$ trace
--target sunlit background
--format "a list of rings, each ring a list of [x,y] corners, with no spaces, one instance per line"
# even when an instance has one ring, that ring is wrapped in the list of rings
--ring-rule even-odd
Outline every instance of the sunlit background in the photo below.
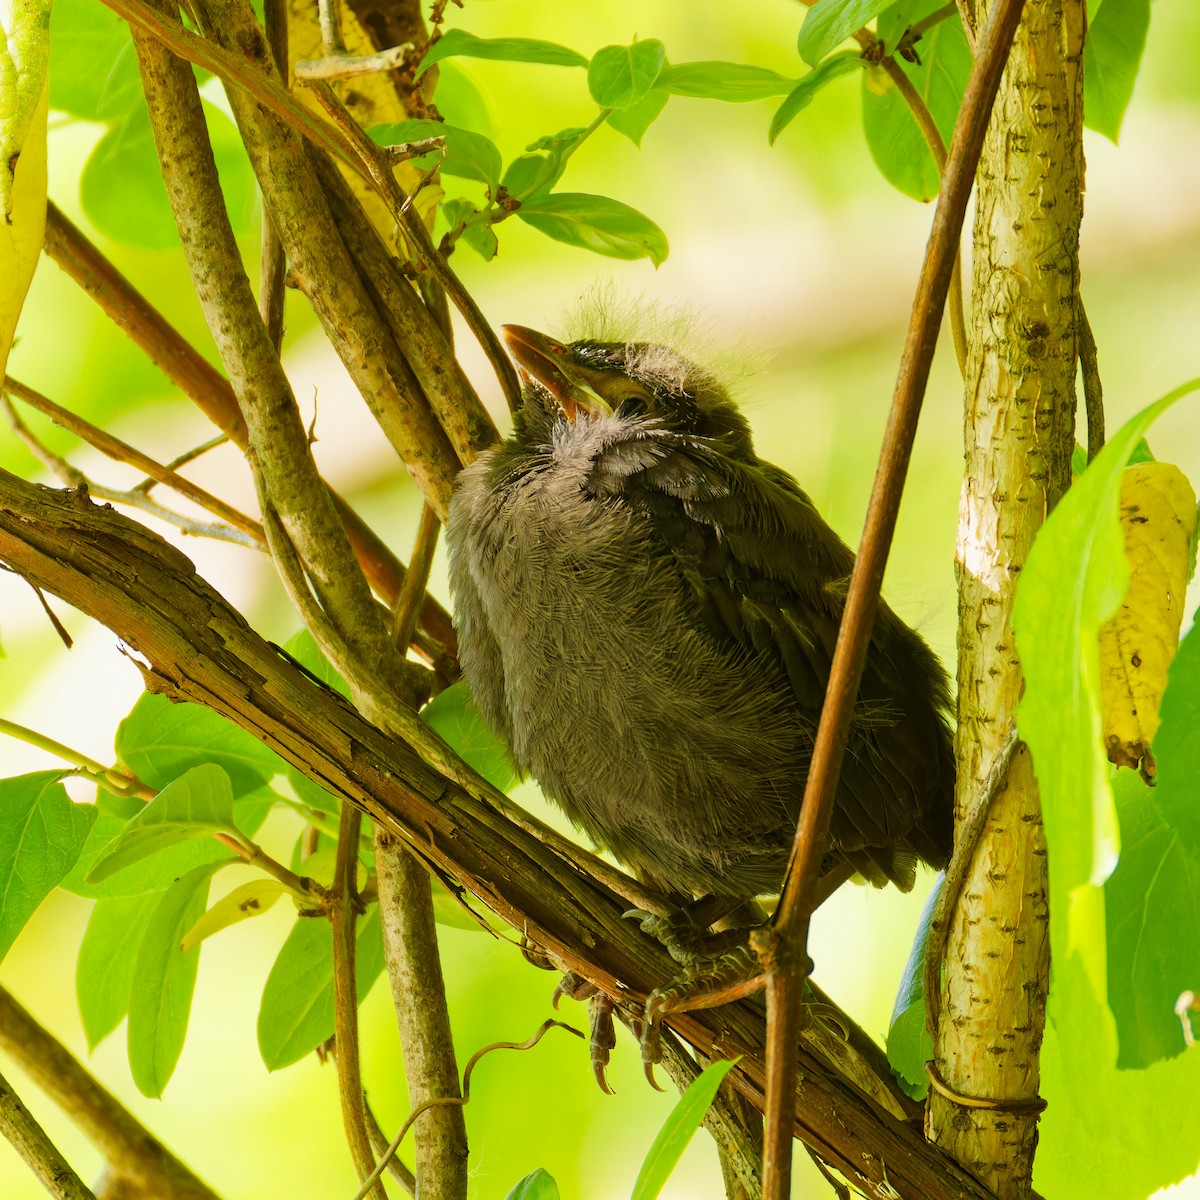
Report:
[[[857,541],[931,210],[897,194],[877,174],[860,132],[860,81],[839,80],[769,148],[770,101],[735,106],[675,97],[638,149],[606,127],[573,159],[562,188],[611,194],[650,215],[668,234],[672,252],[663,267],[613,262],[553,243],[514,219],[499,227],[500,256],[488,265],[463,246],[452,261],[490,319],[557,330],[580,294],[608,280],[631,295],[693,309],[713,349],[734,349],[745,367],[739,386],[761,453],[793,472],[845,539]],[[1156,4],[1146,57],[1119,148],[1089,133],[1083,245],[1084,294],[1099,348],[1111,427],[1200,369],[1200,83],[1177,49],[1200,41],[1200,8]],[[347,1197],[357,1189],[343,1137],[332,1066],[310,1060],[268,1075],[254,1042],[261,987],[292,917],[281,906],[206,943],[188,1042],[163,1102],[145,1101],[131,1084],[121,1028],[87,1060],[92,1070],[223,1197]],[[503,1197],[518,1179],[540,1165],[557,1178],[564,1197],[607,1200],[628,1195],[644,1153],[675,1099],[644,1086],[636,1046],[623,1035],[610,1073],[618,1094],[607,1098],[593,1085],[584,1043],[555,1030],[533,1052],[493,1054],[479,1066],[467,1115],[475,1197]],[[9,372],[165,461],[210,435],[202,419],[53,264],[43,261],[30,296]],[[658,36],[673,61],[726,58],[799,74],[794,40],[803,9],[783,0],[734,5],[673,0],[645,4],[473,1],[449,18],[482,35],[542,36],[590,54],[607,43]],[[14,718],[101,760],[111,760],[114,724],[140,693],[140,674],[110,634],[55,603],[77,642],[67,655],[27,586],[0,576],[0,689]],[[952,668],[955,616],[953,554],[961,456],[961,384],[945,338],[933,374],[886,587],[890,602],[927,637]],[[315,411],[320,466],[404,558],[414,536],[418,499],[297,295],[289,295],[287,365],[307,419]],[[812,950],[819,982],[876,1037],[885,1034],[894,991],[929,879],[909,896],[848,886],[816,915]],[[487,1042],[526,1039],[547,1016],[555,977],[532,969],[506,941],[447,928],[442,939],[460,1062]],[[74,957],[90,903],[60,893],[42,908],[0,967],[0,980],[81,1057],[88,1057],[74,1001]],[[595,112],[580,71],[465,61],[454,69],[484,97],[490,133],[508,160],[538,136],[588,121]],[[183,546],[202,572],[277,642],[294,633],[297,623],[262,557],[189,538]],[[378,985],[363,1008],[363,1052],[368,1095],[385,1129],[397,1127],[408,1109],[387,989]],[[132,251],[98,240],[125,271],[209,355],[212,348],[177,254]],[[51,196],[88,230],[78,199],[78,170],[99,128],[51,118]],[[13,1070],[13,1084],[86,1180],[96,1175],[99,1158],[31,1084]],[[665,1194],[706,1199],[723,1194],[714,1149],[699,1135]],[[1160,422],[1151,446],[1200,479],[1194,401]],[[253,495],[235,454],[216,452],[191,469],[197,481],[246,508]],[[43,1194],[6,1144],[0,1147],[0,1196],[19,1200]],[[507,416],[481,356],[464,331],[459,344],[474,381],[503,427]],[[0,765],[3,776],[57,765],[47,754],[4,740]],[[7,430],[0,430],[0,464],[49,481]],[[130,484],[130,476],[83,450],[71,459],[99,481]],[[796,1195],[828,1195],[798,1146]],[[285,856],[295,831],[282,817],[264,829],[266,843]],[[242,867],[218,875],[214,895],[247,879]],[[445,106],[471,107],[462,78]],[[569,1002],[567,1017],[584,1028],[585,1011]],[[519,794],[533,808],[542,802],[529,787]],[[434,587],[447,597],[440,563]]]

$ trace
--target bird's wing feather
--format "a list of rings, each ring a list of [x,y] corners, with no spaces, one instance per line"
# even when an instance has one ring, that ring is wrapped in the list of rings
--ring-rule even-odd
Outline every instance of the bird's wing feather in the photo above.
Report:
[[[774,662],[786,677],[799,709],[814,725],[823,701],[854,556],[790,477],[769,464],[730,457],[720,444],[647,424],[640,435],[612,443],[598,459],[588,486],[598,495],[618,496],[652,525],[694,592],[710,634]],[[935,708],[947,701],[945,681],[932,653],[885,605],[880,608],[842,771],[832,833],[842,850],[887,854],[888,863],[855,863],[870,876],[882,872],[902,884],[912,882],[912,854],[893,849],[928,802],[932,778],[944,770],[944,727],[920,697],[933,695]],[[906,724],[910,698],[920,710],[932,744],[923,746],[924,729],[895,737],[896,726]],[[942,852],[921,846],[922,855],[936,860]]]

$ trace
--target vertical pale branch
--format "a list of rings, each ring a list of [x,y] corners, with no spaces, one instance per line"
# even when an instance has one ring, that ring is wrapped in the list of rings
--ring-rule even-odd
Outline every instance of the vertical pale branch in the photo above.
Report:
[[[431,1100],[461,1095],[437,941],[429,874],[397,837],[376,823],[374,830],[377,881],[385,954],[402,1047],[410,1104],[414,1109]],[[463,1200],[467,1192],[468,1155],[464,1115],[462,1105],[436,1105],[419,1116],[413,1131],[416,1152],[415,1171],[422,1193],[446,1200]]]
[[[963,822],[1008,739],[1022,682],[1009,622],[1016,583],[1036,531],[1069,482],[1075,402],[1077,251],[1082,205],[1082,96],[1083,0],[1029,0],[1000,89],[978,173],[970,369],[966,389],[966,468],[960,508],[957,560],[960,583],[958,767],[957,815]],[[1018,753],[987,815],[949,932],[945,992],[936,1052],[937,1084],[929,1102],[928,1135],[1004,1198],[1028,1195],[1037,1133],[1039,1062],[1048,978],[1046,859],[1035,780],[1028,753]],[[975,24],[982,18],[983,2],[976,0]]]

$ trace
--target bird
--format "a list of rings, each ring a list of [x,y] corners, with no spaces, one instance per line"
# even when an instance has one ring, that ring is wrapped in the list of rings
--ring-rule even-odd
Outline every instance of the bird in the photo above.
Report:
[[[654,340],[560,340],[524,326],[507,325],[503,336],[522,374],[523,392],[512,435],[480,455],[458,478],[446,526],[451,591],[462,671],[485,722],[507,743],[514,761],[591,841],[651,886],[690,902],[712,897],[732,905],[779,893],[791,848],[854,556],[791,475],[756,456],[748,422],[713,372]],[[860,684],[820,869],[831,890],[855,872],[874,885],[912,889],[918,861],[943,868],[952,853],[954,768],[947,673],[922,637],[881,602]]]

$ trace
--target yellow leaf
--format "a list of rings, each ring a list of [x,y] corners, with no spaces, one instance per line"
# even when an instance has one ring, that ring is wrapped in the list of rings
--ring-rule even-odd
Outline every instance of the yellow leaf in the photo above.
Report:
[[[2,378],[20,311],[38,260],[44,236],[47,182],[47,79],[49,3],[18,0],[0,0],[0,374]]]
[[[285,884],[272,878],[263,878],[253,880],[234,889],[218,901],[201,916],[181,940],[180,950],[185,953],[208,937],[238,922],[263,914],[285,893],[290,891]]]
[[[1186,477],[1172,464],[1152,462],[1127,467],[1121,484],[1121,518],[1131,579],[1129,590],[1117,614],[1100,630],[1101,693],[1105,743],[1109,759],[1116,764],[1139,769],[1148,783],[1153,781],[1156,766],[1149,748],[1159,724],[1159,706],[1167,681],[1167,671],[1178,644],[1185,591],[1191,564],[1191,547],[1197,524],[1196,496]]]

